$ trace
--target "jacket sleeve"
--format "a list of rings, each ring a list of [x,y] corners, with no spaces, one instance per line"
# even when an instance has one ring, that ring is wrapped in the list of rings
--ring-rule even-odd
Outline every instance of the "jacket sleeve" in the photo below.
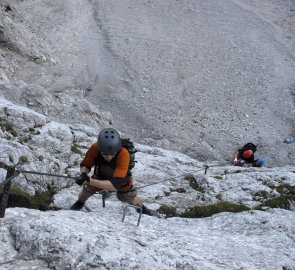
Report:
[[[113,176],[113,178],[124,178],[127,176],[130,160],[129,153],[127,149],[123,148],[122,149],[119,154],[117,159],[116,166]]]
[[[84,158],[80,164],[80,167],[85,166],[90,170],[95,165],[95,161],[99,151],[98,147],[96,143],[95,143],[91,145],[91,146],[86,153]]]
[[[127,149],[123,148],[122,149],[117,158],[115,172],[114,170],[113,176],[110,180],[114,187],[118,189],[129,185],[130,181],[130,176],[128,175],[128,171],[130,159],[129,153]]]

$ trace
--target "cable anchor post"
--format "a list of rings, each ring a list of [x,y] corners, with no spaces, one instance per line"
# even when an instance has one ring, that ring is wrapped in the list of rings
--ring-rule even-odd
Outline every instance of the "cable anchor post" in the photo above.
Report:
[[[11,184],[12,179],[19,175],[19,173],[15,172],[15,167],[8,167],[7,170],[6,180],[2,183],[3,187],[3,191],[1,196],[0,207],[0,218],[3,218],[5,215],[5,211],[7,206]]]
[[[107,191],[103,191],[102,194],[102,205],[104,209],[105,207],[105,202],[107,195]]]
[[[209,168],[209,166],[207,165],[205,165],[205,170],[204,174],[206,175]]]

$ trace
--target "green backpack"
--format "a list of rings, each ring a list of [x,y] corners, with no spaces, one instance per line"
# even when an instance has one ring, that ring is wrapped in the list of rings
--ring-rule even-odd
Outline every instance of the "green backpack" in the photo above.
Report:
[[[138,162],[135,159],[135,154],[137,151],[135,147],[133,142],[128,138],[126,139],[121,139],[121,142],[122,146],[128,150],[130,157],[130,161],[128,171],[128,175],[130,175],[132,174],[131,171],[134,167],[136,162]]]

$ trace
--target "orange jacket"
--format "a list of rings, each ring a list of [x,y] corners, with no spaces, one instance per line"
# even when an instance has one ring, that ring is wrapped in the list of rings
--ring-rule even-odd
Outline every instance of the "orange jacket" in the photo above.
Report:
[[[84,158],[80,164],[80,166],[86,166],[90,170],[95,166],[94,174],[92,177],[96,179],[103,180],[109,180],[114,186],[117,190],[121,191],[125,191],[129,190],[132,186],[132,177],[128,174],[128,170],[130,161],[129,153],[127,149],[123,147],[117,155],[109,162],[107,161],[101,156],[98,144],[94,142],[88,150]]]

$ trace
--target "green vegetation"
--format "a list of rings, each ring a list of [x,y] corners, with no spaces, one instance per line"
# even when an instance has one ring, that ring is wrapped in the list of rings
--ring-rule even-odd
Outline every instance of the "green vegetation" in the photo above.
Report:
[[[49,190],[45,192],[37,194],[34,196],[32,196],[26,193],[15,187],[13,187],[10,189],[7,207],[22,207],[41,210],[44,211],[49,209],[48,207],[52,201],[52,197],[56,192],[53,190]],[[3,190],[4,189],[0,189],[1,194],[0,199],[2,194]]]
[[[280,208],[290,210],[290,202],[295,202],[295,195],[290,195],[291,194],[287,195],[282,195],[278,197],[270,199],[269,199],[265,201],[255,209],[259,210],[262,209],[264,207],[276,208]]]
[[[29,161],[28,157],[24,156],[21,156],[19,159],[19,163],[23,163],[21,164],[25,163],[28,163]]]
[[[180,217],[189,218],[197,218],[208,217],[221,212],[234,212],[234,213],[251,210],[250,209],[250,208],[240,204],[236,204],[228,202],[220,202],[212,204],[201,206],[196,206],[188,209],[184,212],[179,215]]]
[[[260,205],[257,207],[255,208],[259,210],[263,208],[264,207],[276,208],[280,208],[290,210],[290,202],[295,202],[295,186],[291,186],[290,184],[284,183],[277,186],[276,189],[281,195],[277,197],[266,200]]]
[[[253,198],[257,197],[260,198],[267,199],[268,198],[268,194],[267,191],[263,190],[259,191],[258,191],[253,194]]]
[[[0,168],[6,169],[7,170],[9,166],[5,163],[1,162],[0,163]]]
[[[16,137],[18,135],[12,124],[7,121],[6,119],[0,118],[0,127],[3,132],[7,131],[9,133],[13,136]]]
[[[281,194],[291,195],[295,195],[295,186],[291,186],[290,184],[284,183],[276,187],[277,192],[279,192]]]
[[[186,193],[186,190],[184,188],[180,188],[172,189],[170,187],[170,191],[172,192],[185,193]]]
[[[185,178],[185,180],[189,181],[189,185],[195,190],[200,192],[203,193],[205,192],[205,189],[199,185],[197,181],[194,177],[193,175],[186,175]]]
[[[71,151],[74,153],[82,155],[82,153],[78,147],[78,145],[77,144],[73,144],[71,148]]]
[[[164,214],[167,217],[173,217],[177,216],[176,208],[172,206],[164,205],[162,205],[157,211],[160,213]]]
[[[162,205],[158,210],[158,212],[164,214],[167,218],[172,217],[193,218],[198,218],[209,217],[215,214],[223,212],[232,212],[237,213],[239,212],[251,210],[251,209],[243,205],[239,204],[235,204],[228,202],[219,202],[214,204],[199,206],[195,206],[187,209],[182,213],[177,213],[177,209],[175,207],[167,205]]]
[[[215,197],[217,198],[215,199],[221,200],[222,198],[222,194],[220,193],[218,195],[217,193]]]

